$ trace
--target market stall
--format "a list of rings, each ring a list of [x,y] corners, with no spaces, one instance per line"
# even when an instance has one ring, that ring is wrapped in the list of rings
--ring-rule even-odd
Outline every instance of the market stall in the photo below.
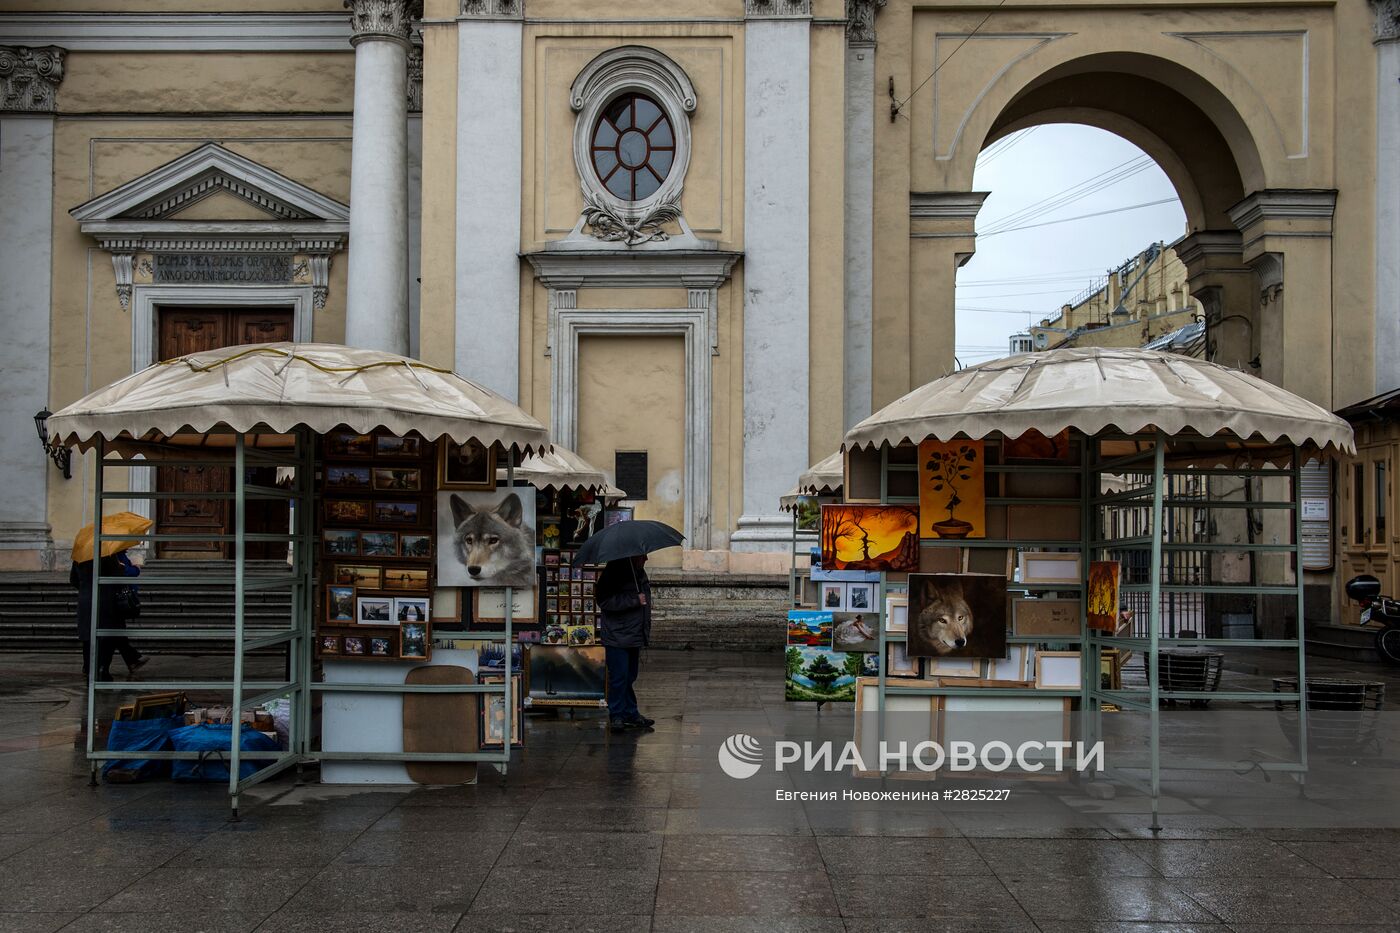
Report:
[[[214,540],[231,548],[226,573],[210,572],[203,582],[233,585],[233,630],[162,628],[101,629],[94,609],[92,640],[123,635],[147,639],[194,637],[233,642],[232,679],[143,681],[141,690],[229,695],[228,782],[234,814],[245,787],[307,760],[393,765],[414,780],[470,779],[476,762],[509,763],[509,747],[484,752],[478,747],[477,696],[501,697],[504,732],[513,733],[512,705],[504,700],[512,666],[508,652],[497,684],[476,681],[474,653],[435,652],[430,611],[440,584],[501,591],[501,637],[511,640],[513,590],[535,587],[532,526],[519,565],[468,552],[467,519],[501,521],[524,541],[523,513],[509,504],[515,462],[547,447],[546,430],[523,410],[451,372],[400,356],[333,345],[282,343],[227,348],[162,362],[100,390],[54,414],[48,424],[58,443],[87,450],[98,513],[110,500],[205,500],[230,503],[233,534],[149,532],[138,536],[147,542]],[[210,751],[111,751],[95,747],[97,699],[131,691],[131,684],[97,681],[95,664],[88,685],[87,751],[95,779],[99,762],[118,760],[204,760]],[[286,711],[286,741],[252,768],[243,751],[242,711],[271,703]],[[230,472],[226,490],[172,491],[132,475],[185,464]],[[292,598],[284,629],[249,637],[245,597],[258,590],[285,590]],[[286,530],[249,533],[246,520],[250,501],[286,502]],[[285,652],[285,677],[274,681],[245,678],[246,655],[267,648]],[[287,546],[286,569],[247,559],[250,543]],[[312,747],[311,694],[324,697],[322,748]],[[140,586],[191,585],[190,574],[143,573]],[[287,481],[273,486],[250,481],[252,467],[277,467]],[[507,487],[496,490],[495,459],[505,462]],[[454,484],[479,483],[475,501],[455,491]],[[125,577],[97,576],[98,585],[121,585]],[[312,669],[319,658],[325,680],[313,683]],[[128,475],[109,483],[109,470]]]
[[[1162,648],[1210,652],[1242,646],[1274,650],[1301,682],[1305,677],[1301,550],[1301,467],[1307,460],[1352,450],[1352,431],[1341,419],[1277,386],[1205,361],[1143,350],[1069,349],[996,360],[934,380],[874,414],[847,433],[844,503],[823,508],[822,565],[878,574],[878,635],[869,665],[876,673],[856,683],[858,744],[884,738],[891,710],[919,709],[944,742],[969,737],[967,723],[1001,721],[1008,740],[1036,715],[1040,740],[1064,739],[1074,713],[1085,739],[1100,734],[1099,712],[1108,707],[1139,712],[1147,719],[1149,761],[1109,761],[1145,774],[1155,810],[1160,784],[1159,704],[1164,701],[1253,702],[1264,698],[1258,691],[1189,689],[1160,677]],[[1126,687],[1117,675],[1127,652],[1141,660],[1145,681]],[[1260,769],[1295,774],[1307,770],[1303,735],[1300,761],[1259,761]],[[1175,760],[1176,767],[1220,768],[1223,762]],[[1296,692],[1266,697],[1305,703]],[[821,666],[845,669],[835,657]]]
[[[816,542],[822,502],[839,501],[843,480],[844,456],[838,451],[811,466],[799,476],[797,484],[790,492],[781,497],[780,508],[792,516],[789,608],[815,607],[815,595],[811,585],[811,567],[812,547]]]

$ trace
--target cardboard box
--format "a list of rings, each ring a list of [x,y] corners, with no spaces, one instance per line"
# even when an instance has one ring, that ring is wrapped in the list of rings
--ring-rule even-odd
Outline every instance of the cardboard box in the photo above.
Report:
[[[1011,600],[1012,634],[1017,635],[1034,635],[1075,637],[1081,634],[1080,601],[1076,599],[1022,599]]]

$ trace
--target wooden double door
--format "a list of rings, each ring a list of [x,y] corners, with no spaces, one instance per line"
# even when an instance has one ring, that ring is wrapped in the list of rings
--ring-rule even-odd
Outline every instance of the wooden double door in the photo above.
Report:
[[[161,307],[158,314],[158,354],[161,361],[236,345],[289,341],[294,339],[293,313],[289,308],[197,308]],[[233,533],[232,504],[228,499],[209,499],[201,494],[227,492],[233,488],[230,467],[158,467],[157,491],[189,494],[157,500],[157,531],[161,533],[224,535]],[[232,545],[220,542],[195,540],[161,543],[156,550],[160,557],[191,559],[221,559],[232,556]],[[286,531],[288,518],[286,502],[260,500],[247,502],[247,528],[248,532]],[[273,559],[285,556],[286,546],[251,542],[244,551],[249,559]],[[276,468],[262,467],[248,470],[247,481],[260,485],[275,485]]]

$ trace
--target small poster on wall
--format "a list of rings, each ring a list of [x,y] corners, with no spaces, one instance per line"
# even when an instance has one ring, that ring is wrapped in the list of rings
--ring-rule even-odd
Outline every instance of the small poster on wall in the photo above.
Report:
[[[929,440],[919,444],[920,537],[961,539],[986,537],[985,497],[984,442],[970,440],[947,442]]]
[[[496,489],[489,492],[440,492],[438,496],[437,521],[438,586],[533,587],[535,583],[535,502],[533,494],[525,496],[507,489]]]
[[[909,571],[917,568],[919,556],[918,528],[920,515],[915,509],[900,505],[861,505],[838,504],[822,506],[821,566],[824,571],[860,570],[865,571]]]
[[[1087,624],[1090,629],[1112,632],[1116,631],[1116,624],[1119,608],[1120,563],[1116,561],[1092,561],[1089,566],[1087,602]]]
[[[913,656],[969,658],[1007,658],[1006,577],[978,574],[911,574],[909,580],[909,614],[908,653]]]

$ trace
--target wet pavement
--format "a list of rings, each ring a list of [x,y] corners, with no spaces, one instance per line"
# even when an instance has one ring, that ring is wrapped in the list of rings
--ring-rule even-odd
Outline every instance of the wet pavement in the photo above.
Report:
[[[654,733],[611,735],[597,713],[532,715],[507,779],[488,769],[474,787],[353,789],[279,778],[245,796],[241,822],[230,824],[224,787],[159,783],[89,788],[85,760],[72,747],[84,700],[72,655],[0,655],[0,931],[647,931],[887,931],[1119,933],[1222,931],[1400,931],[1400,813],[1367,812],[1336,792],[1283,807],[1280,784],[1251,776],[1177,775],[1163,804],[1164,832],[1154,835],[1140,794],[1089,795],[1065,782],[887,781],[765,770],[741,782],[720,773],[716,753],[729,734],[845,741],[853,729],[850,709],[783,703],[780,655],[652,651],[637,687],[644,711],[658,720]],[[1009,787],[1009,800],[977,803],[778,800],[779,793],[835,788],[904,789]],[[143,674],[154,679],[194,669],[209,663],[157,658]]]

